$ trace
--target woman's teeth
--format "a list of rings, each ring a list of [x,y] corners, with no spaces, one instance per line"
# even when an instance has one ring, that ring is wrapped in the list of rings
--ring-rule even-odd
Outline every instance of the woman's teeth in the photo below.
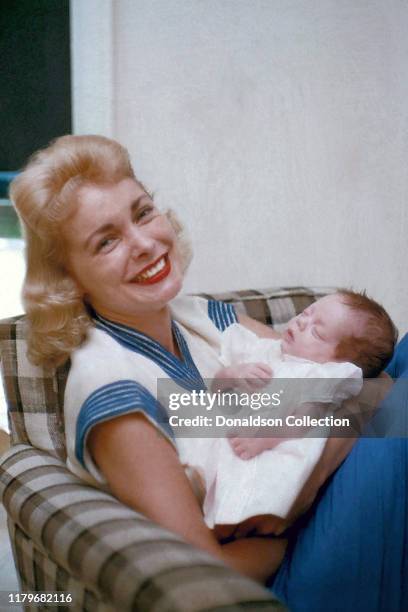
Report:
[[[164,267],[166,263],[165,257],[162,257],[156,264],[144,272],[136,276],[135,280],[137,281],[141,281],[146,280],[151,278],[160,272]]]

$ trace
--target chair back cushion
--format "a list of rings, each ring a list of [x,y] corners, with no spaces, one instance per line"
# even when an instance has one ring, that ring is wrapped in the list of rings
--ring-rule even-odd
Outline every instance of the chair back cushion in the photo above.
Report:
[[[0,342],[1,364],[8,410],[12,444],[25,443],[33,446],[65,461],[66,457],[63,410],[63,400],[66,381],[69,368],[69,362],[62,367],[49,371],[30,363],[27,358],[27,328],[26,319],[22,316],[0,321]],[[261,290],[234,291],[220,294],[201,294],[208,298],[220,300],[233,304],[237,310],[279,330],[288,320],[300,312],[315,300],[334,290],[326,288],[298,288],[276,288]]]
[[[63,460],[66,460],[63,409],[63,400],[66,380],[69,367],[69,363],[57,369],[47,371],[40,367],[33,365],[27,358],[27,326],[25,317],[21,316],[0,321],[0,342],[1,366],[10,427],[12,444],[22,443],[29,444]]]
[[[265,289],[234,291],[213,294],[203,293],[201,295],[210,299],[214,299],[233,304],[237,313],[243,313],[265,324],[273,327],[279,332],[290,319],[300,313],[312,303],[318,299],[337,290],[335,287],[303,287],[276,288]]]

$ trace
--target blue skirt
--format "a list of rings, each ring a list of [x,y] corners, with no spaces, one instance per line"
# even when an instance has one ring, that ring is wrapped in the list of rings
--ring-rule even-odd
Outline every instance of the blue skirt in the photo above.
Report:
[[[289,537],[289,544],[286,556],[274,579],[271,589],[293,612],[341,612],[352,610],[363,612],[404,612],[408,611],[408,403],[408,334],[397,348],[395,356],[388,369],[391,376],[400,377],[370,424],[367,435],[382,435],[382,437],[361,437],[345,461],[325,486],[311,511],[303,518]]]

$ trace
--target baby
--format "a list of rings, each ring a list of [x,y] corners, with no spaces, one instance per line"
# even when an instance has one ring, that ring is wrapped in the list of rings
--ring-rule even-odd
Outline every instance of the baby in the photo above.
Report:
[[[249,392],[258,391],[272,379],[305,378],[324,379],[323,385],[310,385],[306,402],[323,404],[327,409],[358,393],[362,384],[361,377],[377,377],[391,357],[396,340],[396,330],[384,308],[363,294],[342,290],[317,301],[291,320],[281,338],[267,326],[259,325],[256,335],[240,324],[231,325],[222,335],[220,359],[224,366],[214,377],[213,391],[225,391],[237,388]],[[205,484],[205,495],[203,507],[205,521],[210,528],[222,525],[238,525],[254,516],[267,515],[285,517],[318,460],[326,443],[320,430],[315,438],[312,432],[296,439],[259,437],[180,440],[180,461],[198,472]]]
[[[298,377],[319,378],[326,375],[332,378],[352,378],[362,374],[364,378],[374,378],[382,371],[392,355],[397,337],[395,326],[383,307],[363,294],[347,290],[341,290],[317,301],[304,310],[301,314],[291,319],[279,343],[279,356],[277,360],[271,361],[269,352],[268,363],[253,362],[251,357],[259,356],[262,351],[262,341],[253,343],[250,350],[246,349],[246,360],[240,359],[236,348],[243,340],[244,334],[249,340],[247,330],[241,326],[236,325],[227,329],[221,349],[221,360],[228,365],[217,372],[214,378],[214,389],[225,390],[232,379],[236,388],[252,391],[263,387],[272,377],[289,378]],[[231,447],[241,459],[249,459],[264,451],[275,447],[283,438],[230,438]],[[276,332],[263,325],[257,338],[268,338],[276,343]],[[299,358],[318,364],[326,364],[324,368],[317,366],[308,368],[306,373],[298,360],[291,357]],[[358,368],[334,368],[333,363],[349,362]],[[353,390],[359,388],[349,384],[350,395],[355,394]],[[334,387],[332,400],[336,401],[336,391]]]

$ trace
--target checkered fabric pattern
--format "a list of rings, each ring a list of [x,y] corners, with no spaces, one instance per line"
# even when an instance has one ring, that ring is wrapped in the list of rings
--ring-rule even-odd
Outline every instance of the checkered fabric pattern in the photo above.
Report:
[[[28,332],[25,317],[16,317],[0,321],[0,336],[1,366],[7,404],[12,444],[22,443],[29,444],[65,461],[66,456],[64,432],[63,401],[66,380],[69,369],[69,362],[59,369],[48,371],[29,362],[26,354],[27,348],[26,337]]]
[[[274,288],[254,290],[232,291],[224,293],[212,294],[203,293],[202,296],[210,299],[214,299],[233,304],[237,313],[243,313],[267,325],[273,326],[279,332],[290,319],[300,313],[312,303],[318,299],[337,290],[336,288],[320,287],[307,288],[303,287],[293,287],[291,288]]]
[[[22,580],[22,590],[62,590],[73,594],[74,601],[66,610],[100,610],[102,601],[106,610],[133,610],[142,612],[167,610],[185,612],[226,609],[269,610],[282,609],[263,588],[235,573],[205,553],[192,547],[173,534],[154,524],[106,493],[86,485],[67,470],[62,461],[26,445],[17,445],[4,455],[0,469],[4,503],[13,526],[13,545]]]
[[[22,590],[72,592],[74,599],[68,610],[133,610],[143,612],[175,612],[255,610],[283,610],[282,605],[266,590],[245,578],[151,522],[106,493],[86,485],[67,470],[63,421],[63,396],[69,364],[52,372],[33,366],[26,358],[26,324],[24,318],[13,318],[0,323],[1,365],[9,411],[9,418],[13,445],[0,461],[0,494],[8,515],[8,522],[16,564],[20,577]],[[328,293],[330,289],[281,288],[258,291],[243,291],[207,296],[233,303],[236,309],[277,328],[318,298]]]

